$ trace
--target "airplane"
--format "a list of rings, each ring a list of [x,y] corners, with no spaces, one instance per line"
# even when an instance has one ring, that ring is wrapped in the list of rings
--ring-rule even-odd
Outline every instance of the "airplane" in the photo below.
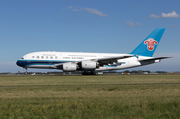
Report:
[[[135,48],[132,52],[127,54],[109,53],[93,53],[73,52],[33,52],[25,55],[20,59],[16,62],[17,65],[26,69],[30,68],[51,69],[56,69],[63,70],[64,72],[68,72],[83,71],[82,75],[95,75],[98,73],[97,72],[109,70],[119,70],[123,69],[130,68],[147,65],[159,62],[163,59],[169,58],[171,57],[153,57],[153,55],[156,49],[165,30],[165,28],[156,28],[151,34],[140,43],[140,45]]]

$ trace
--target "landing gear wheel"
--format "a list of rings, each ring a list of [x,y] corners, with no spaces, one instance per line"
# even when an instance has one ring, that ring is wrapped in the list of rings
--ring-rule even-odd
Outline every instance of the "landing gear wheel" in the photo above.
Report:
[[[90,75],[96,75],[96,72],[91,72]]]
[[[83,72],[82,75],[97,75],[97,72]]]

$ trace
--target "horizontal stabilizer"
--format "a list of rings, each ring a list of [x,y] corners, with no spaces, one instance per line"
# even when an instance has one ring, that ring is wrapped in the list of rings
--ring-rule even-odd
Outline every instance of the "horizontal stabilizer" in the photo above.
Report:
[[[145,59],[141,59],[137,61],[146,61],[159,60],[169,58],[173,58],[171,57],[151,57],[153,58]]]

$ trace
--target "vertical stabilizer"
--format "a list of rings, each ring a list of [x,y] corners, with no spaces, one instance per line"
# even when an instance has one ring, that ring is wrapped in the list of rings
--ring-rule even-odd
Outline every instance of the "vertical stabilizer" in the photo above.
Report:
[[[165,30],[165,28],[158,28],[156,29],[142,42],[135,50],[130,53],[131,54],[135,55],[136,56],[140,56],[138,55],[142,56],[145,56],[152,57],[158,45],[163,34]]]

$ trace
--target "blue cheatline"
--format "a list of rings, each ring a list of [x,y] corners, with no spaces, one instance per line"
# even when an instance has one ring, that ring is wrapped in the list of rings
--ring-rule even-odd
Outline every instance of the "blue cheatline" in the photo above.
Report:
[[[19,66],[24,67],[36,65],[52,65],[50,66],[57,64],[68,62],[75,62],[73,61],[64,61],[66,60],[63,61],[59,60],[55,61],[51,60],[19,60],[15,63]]]
[[[158,45],[163,34],[165,30],[165,28],[156,28],[141,44],[133,51],[129,54],[132,54],[136,56],[136,57],[139,56],[147,56],[152,57]]]

